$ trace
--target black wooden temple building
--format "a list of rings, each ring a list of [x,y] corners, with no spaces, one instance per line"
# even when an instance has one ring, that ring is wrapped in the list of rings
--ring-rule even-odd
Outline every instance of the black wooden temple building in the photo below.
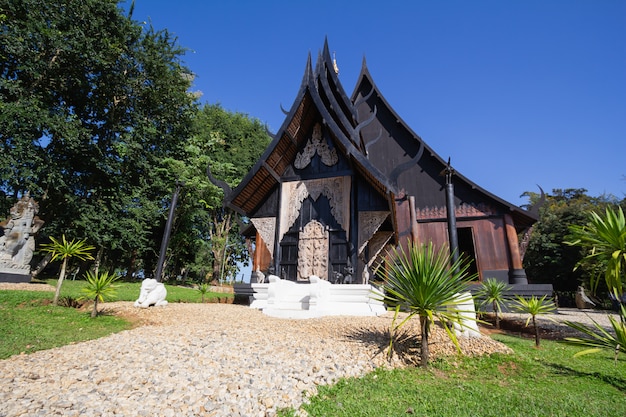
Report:
[[[367,283],[375,266],[382,260],[389,245],[400,245],[410,240],[440,244],[448,243],[446,212],[445,178],[442,174],[448,164],[427,145],[399,116],[387,102],[372,79],[364,60],[357,84],[351,96],[347,95],[339,80],[326,42],[314,68],[310,54],[298,94],[282,125],[258,162],[226,200],[228,206],[251,219],[246,235],[254,240],[253,270],[272,273],[288,280],[306,280],[312,274],[333,282]],[[456,172],[453,178],[456,227],[460,252],[471,258],[481,280],[492,277],[523,288],[528,284],[522,265],[518,235],[532,226],[537,219],[534,215],[488,192]]]

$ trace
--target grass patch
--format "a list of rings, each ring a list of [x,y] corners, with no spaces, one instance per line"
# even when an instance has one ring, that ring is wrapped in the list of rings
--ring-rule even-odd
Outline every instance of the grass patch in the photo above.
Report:
[[[496,354],[482,357],[455,357],[436,361],[427,369],[415,368],[400,370],[378,370],[362,378],[342,379],[337,385],[320,387],[318,394],[302,407],[312,416],[401,416],[413,415],[470,417],[479,415],[484,417],[519,416],[617,417],[626,415],[626,361],[624,357],[615,364],[611,353],[572,358],[581,349],[544,339],[541,349],[535,349],[531,340],[508,336],[498,335],[493,337],[509,346],[516,352],[511,355]],[[295,415],[293,410],[282,410],[281,416]]]
[[[50,305],[54,292],[24,291],[12,291],[0,290],[0,347],[0,360],[16,354],[25,353],[66,345],[75,342],[94,339],[127,329],[131,327],[129,322],[119,317],[102,315],[94,319],[90,318],[89,312],[76,309]]]
[[[0,290],[0,359],[4,359],[16,354],[27,353],[61,346],[76,342],[94,339],[131,328],[131,323],[122,318],[105,314],[92,319],[88,310],[51,305],[54,291],[34,291]],[[193,288],[166,285],[169,302],[201,303],[201,293]],[[61,289],[60,302],[75,301],[83,295],[81,290],[88,282],[81,280],[65,280]],[[141,282],[122,282],[118,284],[116,301],[135,301],[139,295]],[[227,302],[234,298],[233,294],[227,294],[210,292],[205,295],[205,302]],[[45,281],[48,285],[56,286],[57,279],[50,279]]]
[[[200,303],[202,299],[201,293],[196,289],[189,287],[170,285],[166,283],[165,286],[167,290],[167,302]],[[115,301],[136,301],[139,297],[141,282],[129,282],[119,281],[115,283],[116,289]],[[61,290],[61,297],[69,297],[77,299],[82,296],[81,289],[88,283],[83,280],[64,280]],[[234,298],[234,294],[225,293],[209,292],[205,294],[205,302],[225,302]],[[57,279],[49,279],[44,282],[52,286],[56,286]]]

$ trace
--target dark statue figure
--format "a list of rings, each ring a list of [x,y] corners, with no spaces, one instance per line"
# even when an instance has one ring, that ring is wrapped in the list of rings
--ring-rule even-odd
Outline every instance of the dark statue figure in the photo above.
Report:
[[[3,233],[0,239],[0,274],[7,275],[30,275],[30,262],[32,259],[35,248],[35,242],[34,235],[42,226],[44,222],[40,218],[35,215],[38,213],[38,204],[27,193],[10,209],[10,217],[0,223],[0,225],[3,229]]]

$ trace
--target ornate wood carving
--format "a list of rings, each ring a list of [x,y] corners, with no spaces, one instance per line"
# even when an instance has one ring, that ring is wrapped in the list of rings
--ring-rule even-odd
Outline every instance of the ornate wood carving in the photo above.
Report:
[[[322,135],[321,125],[318,122],[314,127],[312,137],[308,140],[306,145],[302,152],[297,155],[294,161],[294,166],[299,169],[302,169],[309,165],[314,155],[318,153],[320,156],[322,163],[328,166],[334,166],[338,161],[338,156],[336,150],[329,147]]]
[[[336,178],[320,179],[301,181],[287,182],[283,184],[281,207],[280,237],[281,241],[284,235],[298,218],[303,201],[309,196],[315,201],[323,194],[328,198],[331,208],[331,212],[335,219],[349,235],[349,203],[350,181],[350,177],[334,177]]]
[[[328,274],[329,234],[322,224],[312,219],[303,229],[299,236],[298,251],[298,269],[297,280],[307,280],[311,275],[315,275],[327,281]]]
[[[494,215],[497,213],[492,207],[486,204],[481,203],[479,204],[462,204],[455,208],[455,216],[459,218],[468,217],[478,217]],[[440,207],[434,207],[416,208],[416,215],[418,220],[423,220],[447,218],[445,205]]]
[[[367,264],[368,266],[372,266],[378,257],[385,246],[389,241],[394,234],[391,232],[379,232],[374,234],[373,238],[369,240],[370,258]]]
[[[252,218],[250,219],[253,224],[263,240],[273,259],[274,253],[275,231],[276,218],[272,217],[267,217],[265,218]]]
[[[368,242],[380,227],[389,215],[391,213],[387,211],[365,211],[363,212],[359,212],[359,230],[358,228],[359,234],[358,253],[361,254],[365,248]]]

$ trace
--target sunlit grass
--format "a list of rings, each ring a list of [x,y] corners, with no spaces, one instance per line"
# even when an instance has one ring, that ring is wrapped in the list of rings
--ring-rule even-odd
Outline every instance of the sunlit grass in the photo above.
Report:
[[[620,360],[616,366],[610,353],[580,358],[572,358],[579,348],[545,340],[542,349],[534,349],[534,343],[528,339],[499,335],[494,337],[511,347],[515,353],[510,355],[498,354],[480,357],[457,357],[434,361],[429,369],[378,370],[362,378],[344,379],[334,386],[320,387],[318,395],[301,407],[313,416],[404,416],[411,415],[435,417],[546,416],[614,417],[626,415],[626,361]],[[282,415],[294,415],[294,410],[283,410]]]
[[[88,311],[52,305],[53,292],[15,291],[0,290],[0,314],[2,318],[0,322],[0,358],[4,359],[15,354],[26,353],[66,345],[74,342],[94,339],[127,329],[131,327],[129,322],[119,317],[103,315],[92,319]]]
[[[94,339],[131,328],[131,323],[120,317],[105,314],[94,318],[90,317],[89,309],[79,309],[51,305],[55,290],[48,291],[32,291],[0,290],[0,360],[16,354],[25,353],[66,345],[75,342]],[[169,285],[165,284],[168,292],[167,300],[171,302],[200,303],[202,295],[197,289]],[[135,301],[139,295],[141,282],[119,282],[117,288],[116,301]],[[61,290],[60,299],[68,298],[77,300],[85,294],[80,290],[88,284],[84,280],[65,280]],[[234,299],[232,294],[210,292],[205,295],[205,302],[222,302]],[[50,279],[45,282],[55,287],[57,279]]]
[[[167,290],[167,302],[198,303],[202,302],[202,295],[199,290],[193,288],[167,284],[166,282],[165,286]],[[129,282],[119,281],[115,283],[116,287],[116,301],[136,301],[139,297],[141,282]],[[71,280],[67,279],[63,284],[61,291],[61,297],[69,297],[77,299],[83,295],[81,289],[88,283],[83,280]],[[212,292],[205,293],[205,302],[212,302],[221,301],[234,298],[233,294]],[[45,282],[52,286],[56,286],[56,279],[50,279]]]

